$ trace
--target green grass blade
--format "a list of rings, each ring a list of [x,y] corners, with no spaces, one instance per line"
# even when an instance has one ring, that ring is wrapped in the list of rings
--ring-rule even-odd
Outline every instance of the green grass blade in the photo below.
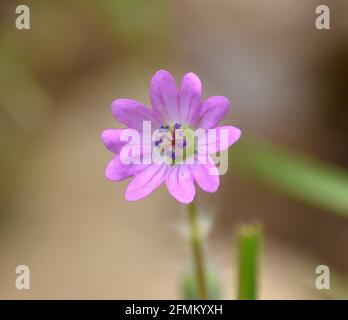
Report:
[[[258,279],[260,254],[262,239],[262,228],[260,224],[257,223],[253,224],[246,224],[241,226],[238,230],[237,236],[238,254],[239,269],[238,270],[238,279],[239,283],[238,290],[238,299],[243,300],[254,300],[258,298]]]
[[[250,138],[248,137],[243,139],[230,149],[231,166],[242,171],[241,173],[291,197],[309,204],[343,216],[348,218],[348,171],[326,163],[319,160],[285,148],[259,138]]]

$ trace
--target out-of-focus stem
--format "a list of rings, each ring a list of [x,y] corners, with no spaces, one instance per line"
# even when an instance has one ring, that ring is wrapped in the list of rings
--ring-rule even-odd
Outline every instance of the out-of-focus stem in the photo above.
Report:
[[[194,267],[196,277],[197,287],[200,299],[205,300],[208,298],[207,292],[204,259],[202,244],[202,235],[200,225],[198,219],[198,215],[196,205],[193,201],[187,206],[188,212],[189,225],[191,246],[192,246],[192,251]]]
[[[262,226],[258,222],[253,224],[246,224],[241,226],[238,231],[237,241],[238,243],[239,272],[239,278],[238,298],[241,300],[253,300],[257,299],[258,289],[259,258],[262,242]]]

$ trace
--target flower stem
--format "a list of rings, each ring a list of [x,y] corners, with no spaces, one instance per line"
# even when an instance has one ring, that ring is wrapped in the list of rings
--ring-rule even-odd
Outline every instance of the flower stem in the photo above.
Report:
[[[194,268],[196,276],[197,287],[199,296],[201,300],[205,300],[208,298],[206,285],[206,281],[204,261],[202,243],[202,235],[200,225],[198,219],[198,215],[196,206],[195,202],[191,202],[193,203],[188,204],[188,214],[189,222],[190,238],[192,249]]]

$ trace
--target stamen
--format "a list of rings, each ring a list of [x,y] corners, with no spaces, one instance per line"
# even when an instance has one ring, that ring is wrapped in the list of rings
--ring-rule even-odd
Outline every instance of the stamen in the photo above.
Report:
[[[162,124],[160,128],[159,127],[159,132],[168,132],[169,130],[169,125],[163,126]]]
[[[155,141],[155,146],[157,146],[163,142],[163,138],[161,137],[159,140]]]
[[[156,147],[160,148],[161,154],[169,160],[174,164],[178,161],[183,157],[187,157],[184,154],[189,141],[185,134],[183,125],[179,123],[173,123],[169,125],[160,125],[159,131],[161,134],[159,138],[153,143]]]
[[[186,142],[186,137],[183,137],[183,139],[178,141],[177,144],[177,145],[180,149],[184,149],[185,148],[187,143]]]
[[[172,160],[175,160],[176,156],[175,158],[175,152],[173,151],[171,155]]]

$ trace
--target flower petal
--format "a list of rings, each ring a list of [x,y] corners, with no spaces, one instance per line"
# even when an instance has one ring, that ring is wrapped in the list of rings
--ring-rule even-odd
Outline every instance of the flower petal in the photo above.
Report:
[[[120,140],[120,136],[122,132],[125,129],[107,129],[102,132],[101,137],[102,142],[103,142],[109,151],[119,154],[121,149],[127,142],[121,141]]]
[[[191,165],[190,168],[193,177],[196,182],[201,188],[204,191],[214,193],[212,192],[216,192],[219,186],[220,178],[218,170],[213,162],[213,160],[209,157],[208,161],[204,164],[198,163]]]
[[[239,139],[241,135],[241,129],[231,126],[221,126],[211,129],[205,130],[205,134],[201,139],[201,136],[198,137],[198,154],[210,154],[223,151],[227,149]]]
[[[127,164],[123,163],[120,156],[116,155],[109,163],[106,168],[105,173],[106,178],[113,181],[121,181],[126,179],[131,176],[135,175],[145,169],[145,168],[150,165],[142,164]]]
[[[163,70],[159,70],[153,77],[151,81],[150,88],[150,98],[152,106],[154,111],[161,119],[164,123],[168,124],[169,121],[179,121],[179,116],[178,97],[175,80],[171,74],[167,71]]]
[[[142,104],[134,100],[126,99],[118,99],[113,101],[111,107],[112,113],[116,119],[120,122],[124,124],[128,127],[136,129],[141,132],[143,129],[143,121],[151,121],[152,125],[158,126],[159,122],[153,111],[149,109]]]
[[[196,117],[199,113],[200,103],[202,91],[202,87],[201,82],[198,76],[193,73],[188,73],[184,75],[182,80],[181,85],[179,92],[179,102],[180,116],[180,120],[189,124],[193,124]]]
[[[167,188],[171,195],[179,201],[183,203],[188,203],[192,202],[195,196],[195,188],[192,175],[187,165],[174,165],[168,172],[166,180]]]
[[[206,129],[213,128],[225,117],[228,112],[229,108],[229,101],[226,97],[222,96],[213,96],[203,101],[202,106],[200,110],[200,119],[197,127]]]
[[[136,174],[132,181],[128,185],[125,196],[128,201],[135,201],[141,199],[145,197],[155,190],[155,189],[159,187],[164,180],[166,176],[167,166],[163,165],[152,164],[142,171],[140,173]]]

